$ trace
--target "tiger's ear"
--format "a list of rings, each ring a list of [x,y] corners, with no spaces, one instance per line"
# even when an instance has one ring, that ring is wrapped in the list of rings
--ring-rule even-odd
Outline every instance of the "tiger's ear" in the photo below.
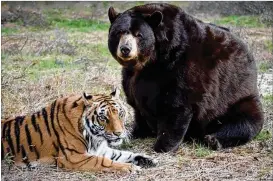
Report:
[[[121,13],[117,13],[113,7],[111,6],[108,11],[108,16],[111,24],[114,22],[119,15]]]
[[[110,95],[115,98],[118,99],[119,99],[120,94],[120,90],[116,87],[114,88],[113,89],[113,90],[111,94]]]
[[[84,92],[83,91],[82,96],[85,106],[91,105],[91,102],[89,101],[91,101],[93,96],[89,94],[87,94]]]

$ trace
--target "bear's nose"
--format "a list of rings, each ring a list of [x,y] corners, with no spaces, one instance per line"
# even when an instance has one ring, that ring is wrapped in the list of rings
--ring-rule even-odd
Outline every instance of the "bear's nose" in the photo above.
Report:
[[[128,46],[121,46],[120,49],[121,53],[125,56],[128,56],[131,50]]]

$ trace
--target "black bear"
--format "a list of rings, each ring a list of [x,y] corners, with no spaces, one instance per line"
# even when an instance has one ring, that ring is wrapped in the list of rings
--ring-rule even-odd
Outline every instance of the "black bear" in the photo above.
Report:
[[[135,124],[133,130],[133,137],[140,138],[152,136],[158,137],[153,149],[158,152],[176,151],[183,139],[195,138],[202,141],[213,149],[217,149],[236,146],[246,143],[259,133],[263,125],[263,113],[257,90],[257,74],[255,61],[244,43],[225,28],[203,22],[185,13],[181,8],[167,4],[148,4],[141,6],[137,6],[122,13],[117,13],[111,6],[108,13],[111,24],[109,31],[108,47],[112,55],[123,67],[122,74],[123,78],[122,83],[128,102],[135,110]]]

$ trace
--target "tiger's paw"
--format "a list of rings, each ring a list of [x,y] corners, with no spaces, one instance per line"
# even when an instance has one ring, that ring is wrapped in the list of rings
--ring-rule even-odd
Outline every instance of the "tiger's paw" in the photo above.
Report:
[[[115,172],[116,171],[120,173],[126,173],[124,174],[129,173],[136,173],[140,171],[141,171],[141,167],[133,164],[124,163],[126,164],[120,164],[118,168],[115,168]],[[119,164],[118,162],[117,164]]]
[[[136,165],[132,164],[132,168],[131,173],[135,173],[140,172],[142,171],[141,167]]]
[[[156,166],[158,162],[154,159],[151,158],[151,157],[144,155],[137,155],[136,157],[135,155],[134,162],[132,162],[136,165],[141,167],[142,168],[147,168],[154,167]]]

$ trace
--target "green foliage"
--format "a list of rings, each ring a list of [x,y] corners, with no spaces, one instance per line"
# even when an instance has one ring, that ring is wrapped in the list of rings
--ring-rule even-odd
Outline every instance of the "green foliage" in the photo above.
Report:
[[[269,69],[273,68],[273,63],[271,62],[262,62],[260,63],[259,64],[259,72],[263,73],[268,71]]]
[[[136,1],[135,4],[135,6],[140,6],[145,4],[144,1]]]
[[[6,59],[7,57],[7,55],[3,53],[1,53],[1,61]]]
[[[67,9],[62,9],[54,8],[43,12],[47,15],[47,20],[51,26],[51,27],[55,28],[57,27],[66,29],[72,32],[82,32],[101,31],[105,31],[109,29],[110,25],[111,24],[107,23],[97,20],[87,19],[83,18],[79,18],[75,19],[70,16],[66,16],[72,14],[71,10]],[[107,5],[108,7],[108,2],[104,2],[105,7]],[[83,9],[82,12],[87,11],[87,9]]]
[[[7,35],[13,34],[18,32],[18,29],[16,28],[6,27],[2,27],[1,29],[1,33]]]
[[[83,175],[84,178],[91,181],[96,181],[97,179],[97,177],[93,174],[95,173],[85,172],[87,173]]]
[[[10,169],[14,163],[14,158],[13,160],[14,156],[9,153],[7,153],[6,155],[5,153],[4,160],[5,164],[7,164],[9,168]]]
[[[39,62],[36,67],[41,70],[47,69],[60,68],[62,67],[67,63],[63,62],[57,63],[57,61],[52,59],[47,59],[49,60],[43,60],[39,61]]]
[[[272,40],[266,40],[265,43],[265,47],[269,52],[273,52],[273,45]]]
[[[110,67],[114,69],[119,69],[121,67],[119,63],[115,60],[111,58],[111,60],[109,60],[108,65]]]
[[[28,71],[28,77],[32,80],[37,80],[41,77],[45,75],[48,75],[52,73],[65,70],[69,70],[77,67],[77,65],[75,65],[69,62],[70,61],[66,59],[62,60],[57,60],[53,57],[41,57],[41,59],[33,61],[33,66],[32,66],[27,69]]]
[[[54,21],[52,20],[63,18],[63,13],[65,12],[60,11],[62,10],[57,8],[54,8],[50,9],[44,10],[44,12],[43,12],[46,16],[49,22],[50,21]]]
[[[273,103],[273,95],[268,94],[269,95],[265,95],[263,98],[264,101],[269,103]]]
[[[128,141],[124,141],[122,144],[122,145],[119,146],[120,149],[125,150],[132,149],[133,148],[133,144],[132,143]]]
[[[271,135],[270,131],[266,130],[262,130],[254,139],[258,141],[264,141],[268,140],[272,138],[272,133]],[[273,96],[271,96],[272,101],[273,100]]]
[[[204,145],[199,143],[193,142],[193,148],[191,148],[195,151],[193,152],[194,156],[195,156],[200,158],[205,157],[211,154],[212,152],[212,150],[208,147]]]
[[[253,27],[251,28],[258,27],[265,27],[265,23],[264,25],[260,20],[258,16],[226,16],[214,21],[214,23],[218,24],[227,25],[237,26],[244,27]]]
[[[94,45],[91,47],[94,51],[95,53],[96,51],[97,55],[105,57],[109,57],[111,56],[107,46],[108,45],[100,43],[95,45]]]
[[[205,157],[211,154],[211,150],[209,148],[202,146],[198,146],[195,150],[195,156],[198,157]]]
[[[110,24],[99,21],[97,21],[86,19],[67,19],[55,18],[55,19],[51,21],[51,23],[52,27],[65,28],[73,32],[76,31],[82,32],[101,31],[106,31],[109,29],[110,25]]]

